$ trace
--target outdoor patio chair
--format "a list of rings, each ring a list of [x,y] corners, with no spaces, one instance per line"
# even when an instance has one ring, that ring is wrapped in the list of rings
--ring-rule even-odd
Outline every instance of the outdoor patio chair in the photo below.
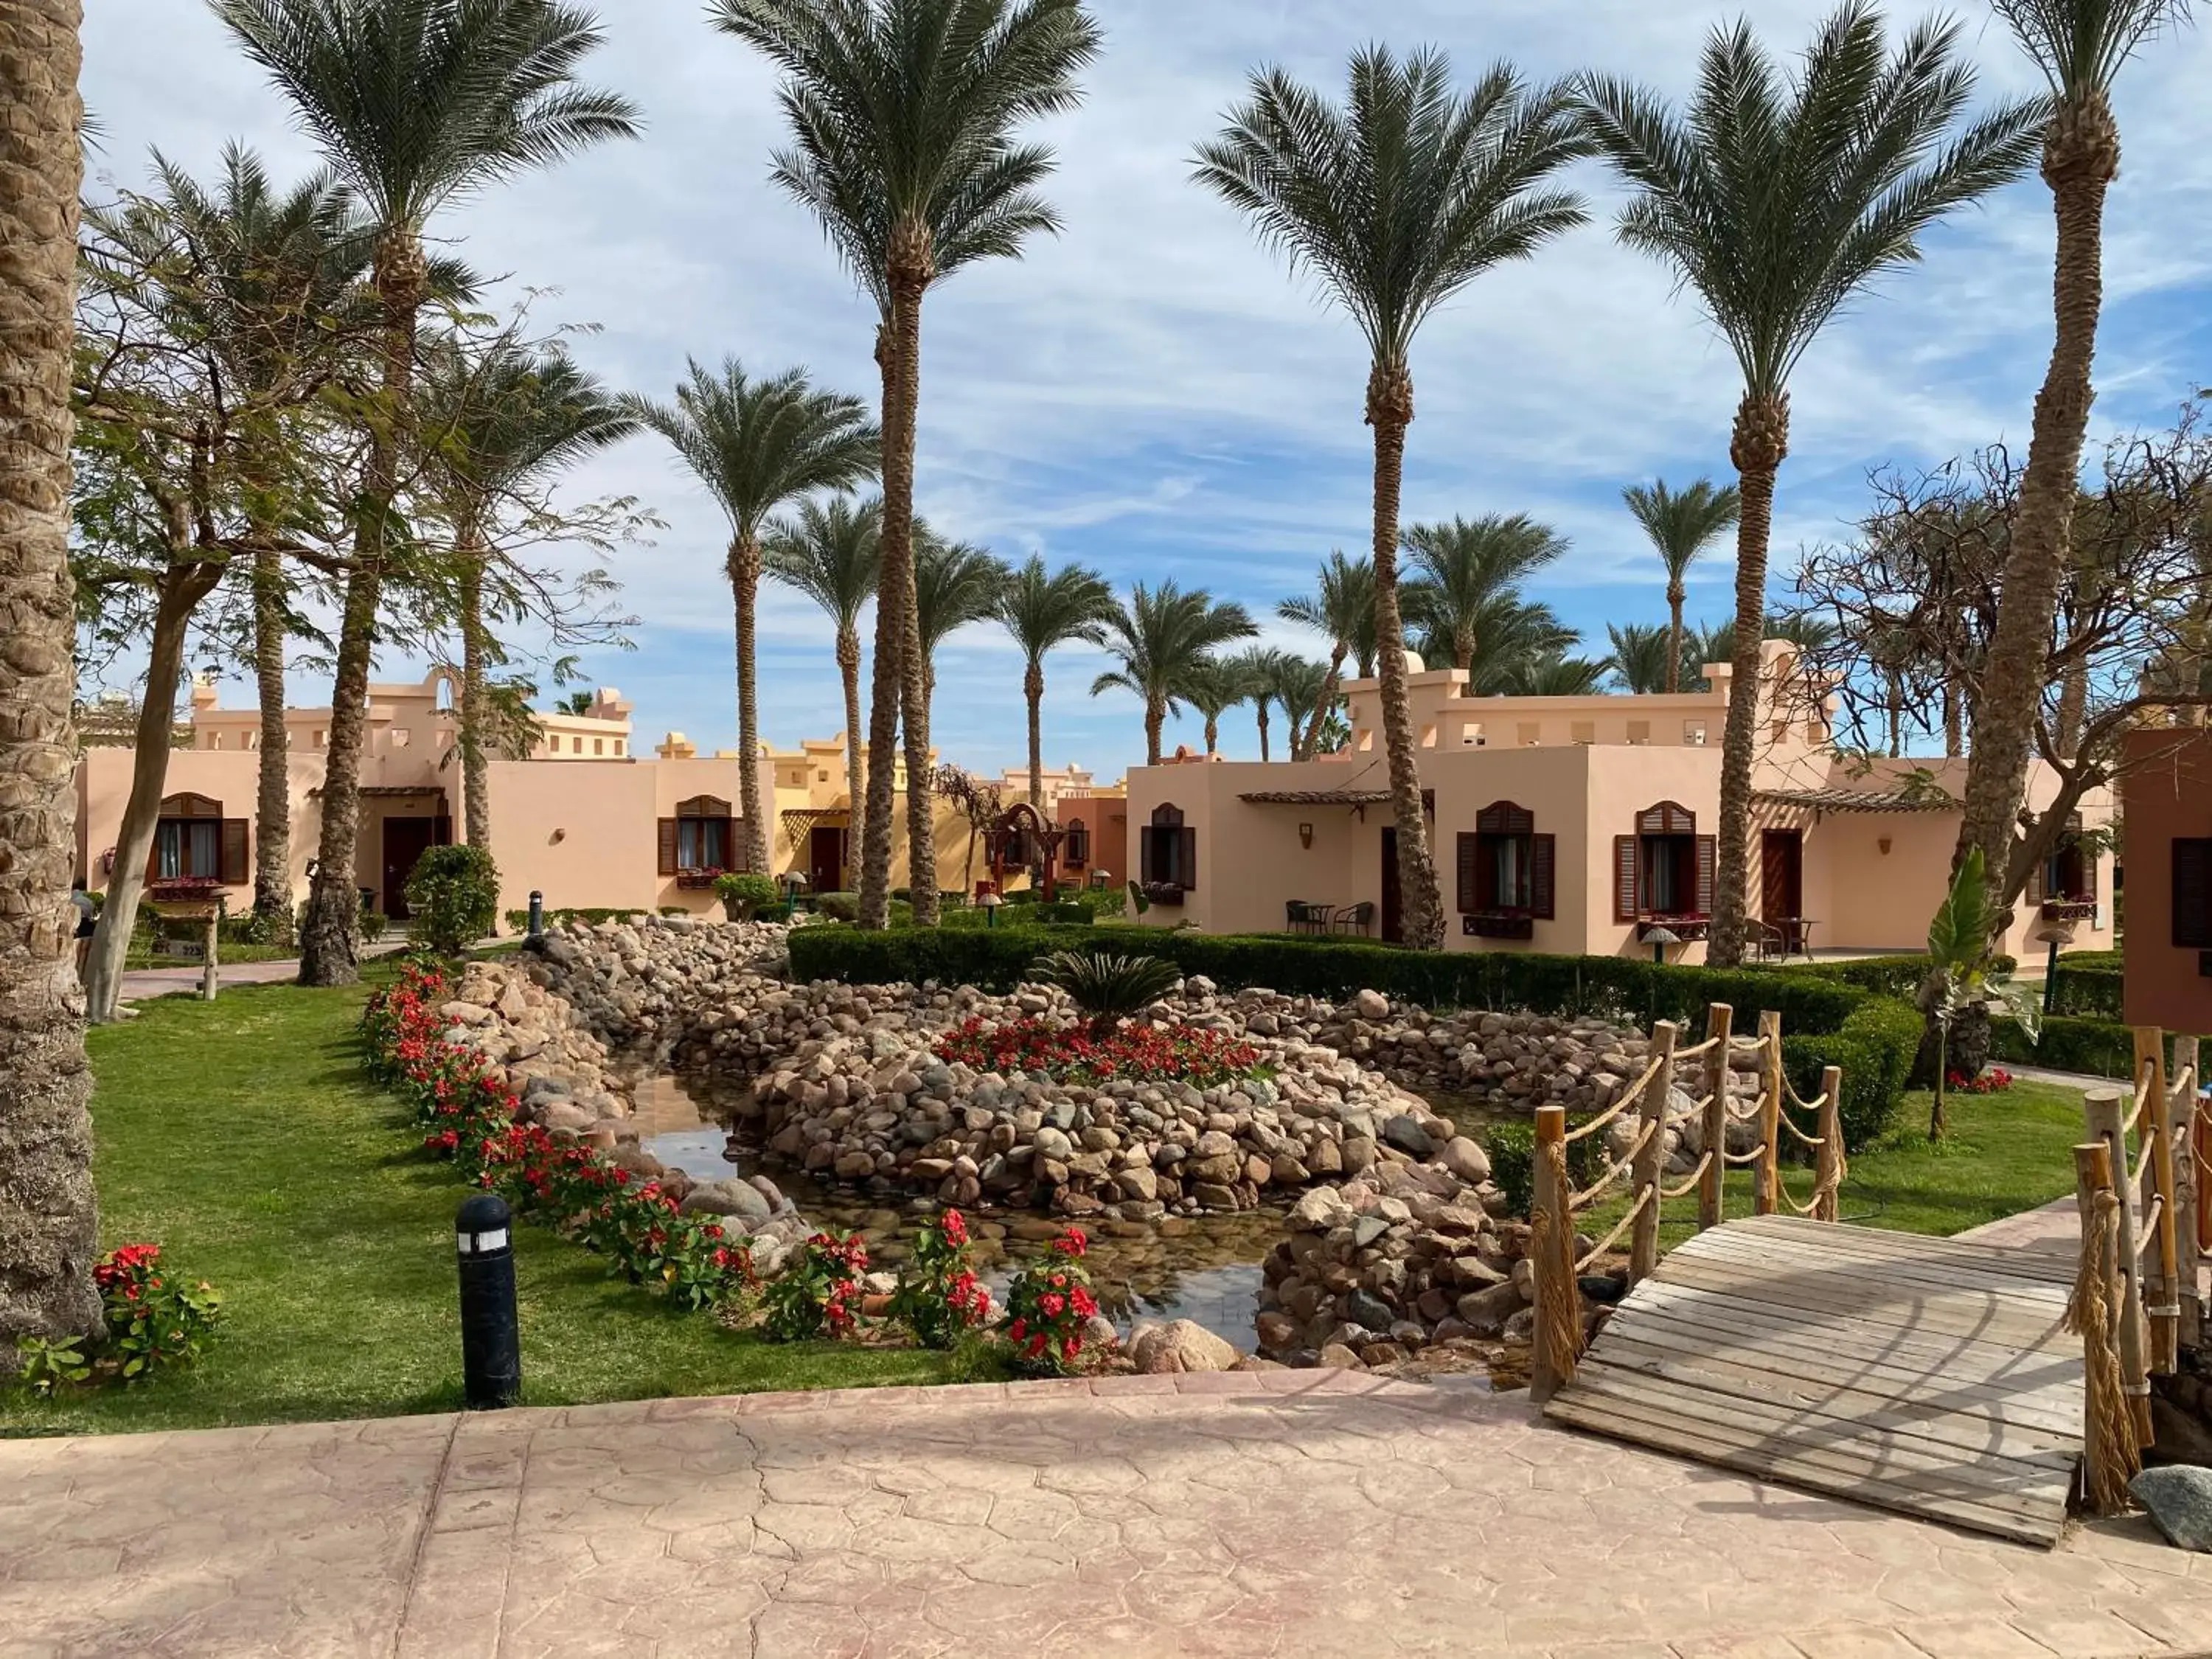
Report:
[[[1370,932],[1376,908],[1372,902],[1361,902],[1341,908],[1336,912],[1334,921],[1334,931],[1338,933],[1365,935]]]

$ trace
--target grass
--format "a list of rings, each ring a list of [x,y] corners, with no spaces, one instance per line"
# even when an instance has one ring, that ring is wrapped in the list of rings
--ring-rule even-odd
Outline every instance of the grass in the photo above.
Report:
[[[452,1215],[466,1192],[447,1166],[422,1154],[404,1110],[363,1076],[350,1035],[364,993],[273,987],[228,989],[214,1005],[174,997],[146,1003],[137,1019],[91,1032],[102,1243],[156,1240],[177,1268],[214,1283],[225,1297],[225,1323],[200,1364],[137,1388],[89,1394],[52,1403],[0,1399],[0,1435],[139,1431],[444,1411],[461,1404]],[[957,1380],[950,1357],[913,1351],[812,1345],[778,1346],[721,1329],[709,1316],[681,1313],[605,1273],[601,1259],[541,1228],[521,1227],[516,1236],[526,1402],[552,1405],[662,1396]]]
[[[218,946],[218,964],[234,965],[295,959],[298,953],[295,946],[224,942]],[[125,969],[180,967],[195,969],[204,966],[204,959],[137,948],[136,943],[126,957]]]
[[[2046,1203],[2075,1190],[2071,1148],[2085,1137],[2081,1092],[2059,1085],[2020,1080],[1999,1096],[1948,1096],[1948,1136],[1932,1144],[1926,1133],[1931,1097],[1923,1091],[1905,1095],[1896,1125],[1881,1141],[1853,1156],[1838,1199],[1842,1220],[1893,1231],[1947,1237]],[[1695,1234],[1696,1198],[1693,1194],[1669,1200],[1662,1212],[1661,1241],[1664,1249]],[[1730,1218],[1753,1213],[1749,1172],[1732,1168],[1726,1189],[1726,1213]],[[1578,1219],[1581,1231],[1601,1237],[1626,1210],[1626,1200],[1612,1197]],[[1784,1187],[1797,1204],[1809,1202],[1814,1176],[1808,1168],[1784,1167]]]

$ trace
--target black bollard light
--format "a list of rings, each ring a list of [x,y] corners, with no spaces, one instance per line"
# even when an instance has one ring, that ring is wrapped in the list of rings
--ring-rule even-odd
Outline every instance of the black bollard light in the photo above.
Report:
[[[504,1200],[493,1194],[472,1195],[460,1206],[455,1221],[466,1406],[471,1409],[493,1409],[517,1404],[522,1392],[511,1211]]]
[[[529,895],[528,908],[528,937],[533,941],[542,938],[544,928],[544,896],[541,890],[533,890]]]

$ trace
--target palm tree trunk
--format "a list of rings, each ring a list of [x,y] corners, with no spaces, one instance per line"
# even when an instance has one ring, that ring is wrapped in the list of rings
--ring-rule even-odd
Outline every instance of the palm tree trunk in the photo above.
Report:
[[[913,228],[902,237],[895,233],[890,258],[893,304],[895,386],[899,410],[896,495],[888,421],[885,442],[883,586],[892,580],[891,541],[895,535],[904,545],[898,659],[908,787],[908,872],[914,924],[922,928],[938,925],[939,906],[930,754],[930,665],[921,642],[912,556],[913,489],[918,415],[922,300],[934,266],[926,231]]]
[[[1454,636],[1454,647],[1455,666],[1461,673],[1471,675],[1475,649],[1475,639],[1472,629],[1455,630]]]
[[[1413,382],[1403,367],[1377,363],[1370,375],[1366,409],[1375,443],[1373,526],[1376,628],[1380,692],[1399,868],[1402,930],[1405,942],[1417,949],[1441,950],[1444,938],[1442,896],[1431,854],[1409,706],[1396,559],[1404,449],[1413,410]]]
[[[253,649],[260,726],[255,830],[254,913],[277,939],[290,940],[295,929],[290,872],[289,745],[286,711],[284,584],[281,555],[268,546],[255,550],[252,572]]]
[[[1264,696],[1255,699],[1255,714],[1260,750],[1260,758],[1262,763],[1270,762],[1270,721],[1267,699]]]
[[[895,326],[878,328],[876,350],[883,380],[882,416],[884,501],[880,538],[881,562],[878,592],[865,822],[858,916],[860,927],[880,930],[888,927],[895,793],[907,614],[915,603],[912,557],[912,440],[903,428]]]
[[[761,550],[757,539],[742,535],[732,542],[727,567],[734,600],[740,762],[739,784],[740,805],[746,851],[744,868],[752,872],[767,873],[769,865],[769,840],[759,785],[759,741],[756,646],[757,592],[762,563]]]
[[[1332,709],[1340,692],[1342,668],[1349,648],[1346,641],[1334,641],[1326,676],[1319,699],[1314,708],[1307,712],[1302,734],[1294,729],[1299,723],[1293,720],[1292,759],[1309,760],[1313,757],[1313,750],[1328,712]]]
[[[147,684],[135,734],[131,785],[118,833],[116,860],[86,963],[87,1013],[92,1022],[103,1024],[114,1019],[120,984],[156,833],[174,729],[177,692],[192,613],[220,579],[219,564],[173,564],[162,578],[150,640]]]
[[[0,1375],[14,1370],[19,1339],[93,1334],[101,1328],[100,1300],[92,1279],[98,1232],[81,1001],[72,970],[75,911],[67,901],[75,843],[74,604],[68,562],[72,318],[80,181],[78,0],[30,0],[0,9],[0,106],[10,113],[0,139],[0,702],[8,711],[0,735],[0,838],[9,855],[0,860]]]
[[[1786,393],[1771,399],[1747,392],[1738,407],[1730,457],[1738,471],[1742,507],[1738,523],[1737,612],[1721,777],[1714,909],[1710,924],[1707,960],[1712,966],[1740,965],[1745,945],[1751,785],[1759,713],[1760,647],[1764,637],[1765,586],[1773,500],[1778,469],[1788,451],[1789,400]]]
[[[2078,660],[2067,667],[2063,675],[2057,712],[2055,738],[2057,750],[2061,757],[2070,761],[2077,756],[2087,712],[2088,678],[2087,665]]]
[[[2034,410],[2028,459],[2014,516],[1996,629],[1988,648],[1972,717],[1969,772],[1955,859],[1975,844],[1983,848],[1991,884],[1992,928],[2000,931],[2010,924],[2012,892],[2004,878],[2027,775],[2033,729],[2046,676],[2045,663],[2069,545],[2082,447],[2093,397],[2092,374],[2102,293],[2101,235],[2106,193],[2119,164],[2119,132],[2103,95],[2092,94],[2082,106],[2059,109],[2046,135],[2042,171],[2053,198],[2057,237],[2054,272],[2055,343]]]
[[[1680,583],[1670,583],[1666,592],[1670,615],[1668,632],[1665,686],[1665,694],[1672,696],[1679,694],[1684,635],[1684,606],[1686,597],[1686,590]]]
[[[1162,763],[1162,735],[1165,714],[1164,703],[1148,697],[1145,714],[1145,728],[1146,743],[1147,765],[1156,767]]]
[[[1218,753],[1218,716],[1210,713],[1204,717],[1204,727],[1205,751],[1209,759]]]
[[[489,852],[491,842],[489,792],[489,726],[487,685],[487,643],[483,610],[485,550],[473,526],[464,526],[457,538],[463,650],[462,690],[459,715],[464,802],[464,835],[466,844]]]
[[[1033,659],[1028,664],[1024,680],[1028,716],[1029,802],[1040,814],[1043,810],[1041,706],[1045,687],[1041,662]]]
[[[1946,757],[1957,758],[1964,754],[1961,699],[1955,686],[1948,678],[1942,692],[1942,715],[1943,725]]]
[[[384,310],[381,418],[373,422],[353,560],[341,619],[316,867],[302,938],[299,983],[307,986],[344,986],[357,981],[359,791],[375,629],[387,548],[391,545],[398,489],[400,441],[411,393],[416,325],[427,274],[422,248],[410,229],[387,232],[376,250],[374,284]]]
[[[867,808],[866,759],[861,743],[860,688],[860,647],[856,631],[842,625],[837,635],[836,656],[843,686],[846,715],[846,758],[849,807],[846,853],[840,880],[857,880],[856,864],[861,854]]]

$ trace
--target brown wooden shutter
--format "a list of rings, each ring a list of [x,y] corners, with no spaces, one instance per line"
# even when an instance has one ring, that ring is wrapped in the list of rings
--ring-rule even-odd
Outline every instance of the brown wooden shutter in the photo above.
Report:
[[[250,823],[246,819],[229,818],[222,821],[221,848],[221,880],[226,886],[243,886],[250,881]]]
[[[2084,846],[2080,850],[2081,873],[2081,897],[2087,902],[2096,903],[2099,897],[2099,881],[2098,873],[2099,854],[2090,848]]]
[[[1138,878],[1140,883],[1149,884],[1156,880],[1156,852],[1155,832],[1150,826],[1143,826],[1139,830],[1139,868]]]
[[[1713,836],[1700,836],[1696,838],[1696,914],[1709,917],[1713,914],[1716,883],[1717,840]]]
[[[749,841],[739,836],[738,829],[742,820],[733,817],[725,817],[722,820],[723,843],[726,869],[741,873],[750,873],[750,857]]]
[[[2047,896],[2046,875],[2048,859],[2037,860],[2031,867],[2026,886],[2024,902],[2030,905],[2040,905]]]
[[[1195,830],[1186,826],[1177,831],[1179,842],[1178,874],[1181,885],[1188,891],[1197,887],[1196,874],[1197,847]]]
[[[2212,839],[2176,839],[2172,842],[2172,945],[2179,948],[2212,949]]]
[[[1469,914],[1478,909],[1477,851],[1480,839],[1476,834],[1461,832],[1456,836],[1456,907],[1461,914]]]
[[[1550,920],[1555,917],[1555,836],[1540,833],[1531,837],[1530,894],[1532,915],[1537,919]]]
[[[145,881],[149,884],[160,880],[160,862],[161,833],[160,824],[157,821],[155,831],[149,850],[149,860],[145,874]]]
[[[678,839],[677,820],[665,817],[658,820],[658,872],[664,877],[678,874]]]
[[[1638,907],[1638,838],[1633,836],[1619,836],[1614,838],[1614,887],[1616,921],[1627,922],[1635,921]]]

